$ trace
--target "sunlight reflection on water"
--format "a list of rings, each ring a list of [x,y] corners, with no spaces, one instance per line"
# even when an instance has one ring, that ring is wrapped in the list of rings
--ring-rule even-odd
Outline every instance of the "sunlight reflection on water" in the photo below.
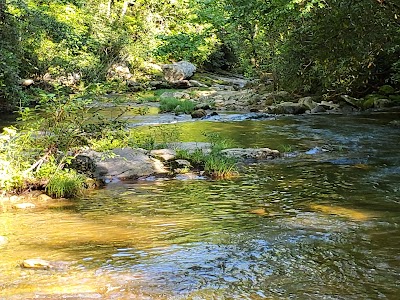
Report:
[[[218,131],[236,140],[239,145],[279,147],[279,143],[293,143],[298,154],[270,162],[242,166],[240,178],[223,181],[199,180],[169,180],[116,183],[65,205],[36,211],[8,211],[0,215],[0,228],[9,241],[1,250],[0,299],[20,299],[39,296],[43,299],[61,299],[62,295],[66,295],[90,299],[249,299],[280,298],[328,299],[333,296],[345,299],[372,299],[383,297],[394,299],[398,291],[400,256],[399,202],[400,192],[398,187],[400,162],[396,146],[400,141],[398,131],[384,127],[382,119],[333,117],[316,117],[312,119],[303,118],[234,123],[234,131],[229,129],[230,124],[218,124]],[[24,258],[39,257],[50,260],[73,262],[71,268],[63,272],[23,270],[17,266]],[[195,130],[191,123],[182,125],[182,131],[201,136],[201,131],[214,128],[207,122]],[[330,150],[307,154],[307,150],[323,146]],[[241,134],[258,133],[253,140]]]

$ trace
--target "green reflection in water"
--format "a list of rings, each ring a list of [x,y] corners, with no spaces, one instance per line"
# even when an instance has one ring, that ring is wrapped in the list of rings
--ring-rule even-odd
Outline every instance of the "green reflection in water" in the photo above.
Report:
[[[400,261],[399,252],[400,192],[398,184],[400,180],[400,161],[396,146],[400,141],[397,129],[385,125],[397,115],[376,117],[364,116],[348,118],[340,116],[307,118],[303,117],[254,122],[218,123],[211,122],[179,124],[186,140],[201,138],[203,131],[220,132],[223,137],[234,139],[239,146],[268,146],[274,149],[280,143],[294,143],[298,152],[293,157],[286,157],[272,162],[242,166],[241,177],[225,181],[182,181],[166,180],[123,183],[109,185],[106,189],[95,191],[67,207],[33,212],[10,212],[0,215],[2,234],[9,238],[9,244],[2,248],[1,266],[0,297],[21,299],[21,295],[56,294],[64,295],[82,293],[107,299],[138,299],[147,297],[151,299],[286,299],[292,297],[302,299],[360,299],[397,298]],[[24,258],[37,256],[52,260],[75,261],[70,270],[62,272],[51,271],[31,272],[15,267]],[[314,147],[325,147],[328,151],[305,153]]]

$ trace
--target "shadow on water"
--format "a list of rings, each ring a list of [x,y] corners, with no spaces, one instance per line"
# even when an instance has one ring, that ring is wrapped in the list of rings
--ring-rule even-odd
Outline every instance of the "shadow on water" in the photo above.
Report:
[[[284,118],[275,120],[223,123],[203,122],[179,124],[184,139],[198,141],[204,131],[220,132],[223,137],[230,138],[239,146],[265,146],[276,148],[283,144],[291,146],[292,155],[267,163],[243,165],[239,179],[221,181],[201,180],[193,181],[161,180],[110,184],[106,189],[94,191],[64,207],[22,212],[10,211],[0,215],[0,228],[9,241],[2,249],[1,263],[0,298],[9,299],[61,299],[65,296],[77,299],[386,299],[395,299],[398,292],[400,257],[399,202],[400,160],[396,147],[400,141],[398,128],[387,127],[388,121],[399,116],[323,116]],[[31,271],[15,267],[27,257],[40,257],[51,260],[73,261],[71,268],[65,271],[47,270]]]

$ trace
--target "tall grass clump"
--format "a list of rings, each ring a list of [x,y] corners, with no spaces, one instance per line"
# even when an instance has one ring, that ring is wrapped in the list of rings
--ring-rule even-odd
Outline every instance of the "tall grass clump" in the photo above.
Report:
[[[196,104],[192,101],[188,100],[181,100],[176,98],[170,97],[172,98],[166,98],[161,100],[160,103],[160,112],[169,112],[180,113],[189,114],[195,110],[195,108]]]
[[[84,188],[85,178],[83,175],[77,173],[75,170],[63,169],[54,174],[50,179],[46,186],[46,190],[47,194],[53,197],[59,198],[64,197],[68,198],[76,196],[82,193]]]
[[[219,134],[205,134],[211,143],[211,151],[207,152],[203,152],[201,149],[197,149],[191,152],[187,150],[181,150],[177,151],[177,158],[189,160],[193,166],[198,169],[205,172],[209,176],[213,178],[221,179],[225,179],[234,177],[238,175],[237,167],[236,163],[237,163],[236,159],[229,157],[225,156],[221,151],[228,148],[232,146],[232,142],[228,140],[221,138]]]

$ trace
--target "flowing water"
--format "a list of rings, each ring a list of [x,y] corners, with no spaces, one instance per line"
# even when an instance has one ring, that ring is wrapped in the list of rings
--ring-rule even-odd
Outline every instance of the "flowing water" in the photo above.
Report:
[[[61,202],[54,206],[43,205],[31,210],[5,210],[0,216],[0,235],[5,236],[9,242],[0,248],[0,299],[398,299],[400,278],[400,157],[398,150],[400,143],[400,129],[389,125],[390,121],[399,119],[399,113],[378,114],[284,117],[268,120],[233,122],[195,122],[174,124],[185,141],[199,141],[204,139],[203,132],[218,132],[222,137],[231,139],[238,147],[265,147],[285,149],[289,154],[278,160],[240,166],[240,177],[229,180],[148,180],[110,184],[104,189],[94,191],[79,199]],[[68,268],[45,270],[29,270],[19,267],[22,259],[37,257],[52,261],[65,261],[71,263]]]

